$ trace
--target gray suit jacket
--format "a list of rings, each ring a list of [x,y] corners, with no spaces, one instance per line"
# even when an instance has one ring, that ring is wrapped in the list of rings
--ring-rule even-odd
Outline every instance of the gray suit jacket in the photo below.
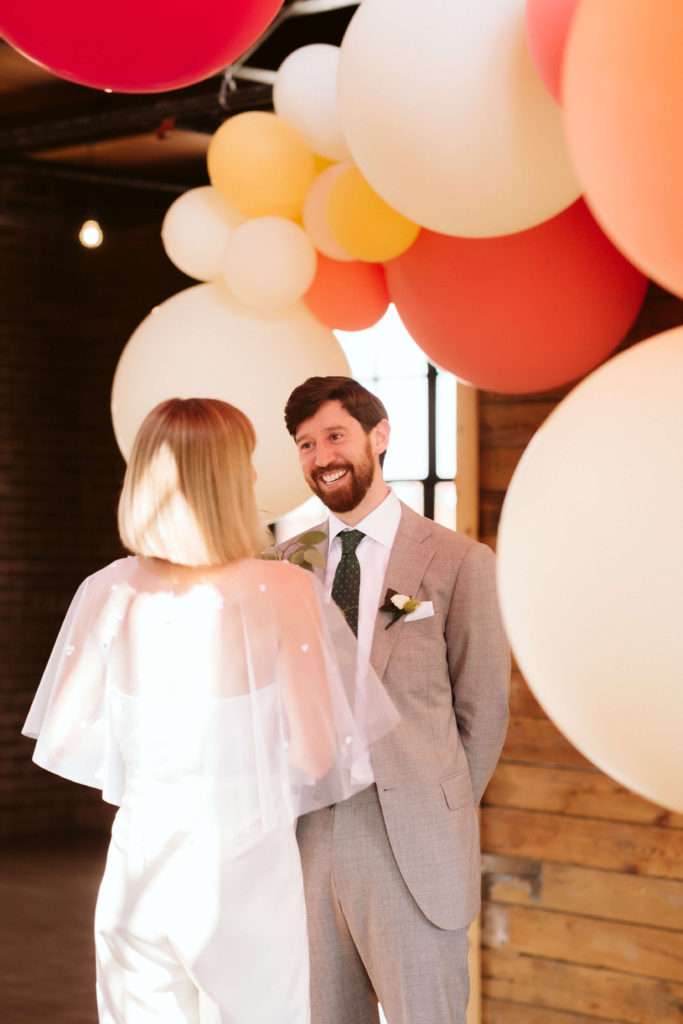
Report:
[[[391,614],[378,611],[370,659],[402,717],[397,729],[372,745],[372,758],[380,802],[391,846],[402,876],[422,912],[438,927],[450,929],[465,927],[478,913],[480,897],[480,854],[476,807],[500,755],[507,727],[510,656],[499,613],[495,583],[495,558],[490,548],[429,521],[402,504],[402,514],[383,586],[434,604],[434,616],[412,621],[399,620],[387,630]],[[297,537],[279,546],[284,558],[297,548]],[[318,546],[326,557],[328,538]],[[318,528],[327,533],[327,522]]]

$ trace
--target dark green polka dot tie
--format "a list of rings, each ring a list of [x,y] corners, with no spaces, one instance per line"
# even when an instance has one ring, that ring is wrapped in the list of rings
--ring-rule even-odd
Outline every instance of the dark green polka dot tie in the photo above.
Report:
[[[339,533],[342,546],[342,555],[335,574],[331,595],[334,602],[338,605],[345,617],[348,624],[356,636],[358,628],[358,614],[360,579],[360,567],[356,553],[356,548],[365,535],[359,530],[349,530]]]

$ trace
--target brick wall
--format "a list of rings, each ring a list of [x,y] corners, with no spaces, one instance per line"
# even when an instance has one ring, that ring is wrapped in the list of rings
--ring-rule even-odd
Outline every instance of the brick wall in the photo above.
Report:
[[[129,335],[154,305],[192,283],[171,265],[164,253],[159,234],[164,213],[174,198],[173,193],[107,186],[88,186],[89,197],[105,230],[105,243],[97,250],[83,250],[75,237],[85,214],[84,185],[8,173],[0,178],[0,583],[0,836],[49,830],[77,821],[99,824],[110,818],[97,793],[52,776],[31,764],[32,742],[20,736],[21,726],[70,598],[82,577],[121,554],[115,523],[115,507],[124,467],[114,439],[109,412],[109,393],[117,360]]]

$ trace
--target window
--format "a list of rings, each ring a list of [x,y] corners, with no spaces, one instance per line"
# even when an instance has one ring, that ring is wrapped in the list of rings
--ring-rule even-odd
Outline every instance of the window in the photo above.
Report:
[[[404,328],[395,309],[392,305],[381,321],[370,329],[359,332],[335,332],[349,363],[352,376],[380,398],[386,407],[391,425],[391,436],[384,465],[384,475],[399,497],[415,511],[454,529],[456,501],[456,408],[457,382],[454,376],[432,366]],[[318,523],[326,517],[327,511],[317,497],[312,496],[308,501],[277,521],[275,528],[276,540],[283,540]]]

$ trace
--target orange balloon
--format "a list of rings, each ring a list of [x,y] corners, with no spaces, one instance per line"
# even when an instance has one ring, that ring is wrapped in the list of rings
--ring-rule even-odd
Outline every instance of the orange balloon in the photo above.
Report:
[[[305,196],[316,174],[314,157],[304,140],[294,128],[275,114],[263,111],[250,111],[228,118],[212,137],[206,156],[210,181],[225,201],[235,209],[249,217],[273,215],[295,219],[300,217]]]
[[[355,166],[351,166],[337,177],[329,189],[326,205],[326,217],[331,234],[338,244],[354,258],[371,262],[378,262],[392,259],[405,251],[412,245],[420,230],[419,226],[396,211],[373,190]]]
[[[683,297],[683,133],[681,129],[683,110],[683,4],[676,0],[583,0],[577,8],[566,48],[562,91],[566,134],[570,151],[589,206],[607,234],[634,264],[669,290]]]
[[[564,384],[588,372],[610,355],[627,333],[642,304],[648,281],[610,242],[596,224],[582,199],[556,217],[524,232],[491,238],[464,239],[423,230],[411,250],[386,265],[389,293],[406,328],[431,361],[477,387],[500,392],[519,393],[541,391]]]
[[[389,301],[385,272],[382,264],[359,261],[343,262],[331,259],[319,253],[315,278],[304,299],[310,310],[319,321],[331,328],[348,331],[363,330],[377,323],[388,309]]]

